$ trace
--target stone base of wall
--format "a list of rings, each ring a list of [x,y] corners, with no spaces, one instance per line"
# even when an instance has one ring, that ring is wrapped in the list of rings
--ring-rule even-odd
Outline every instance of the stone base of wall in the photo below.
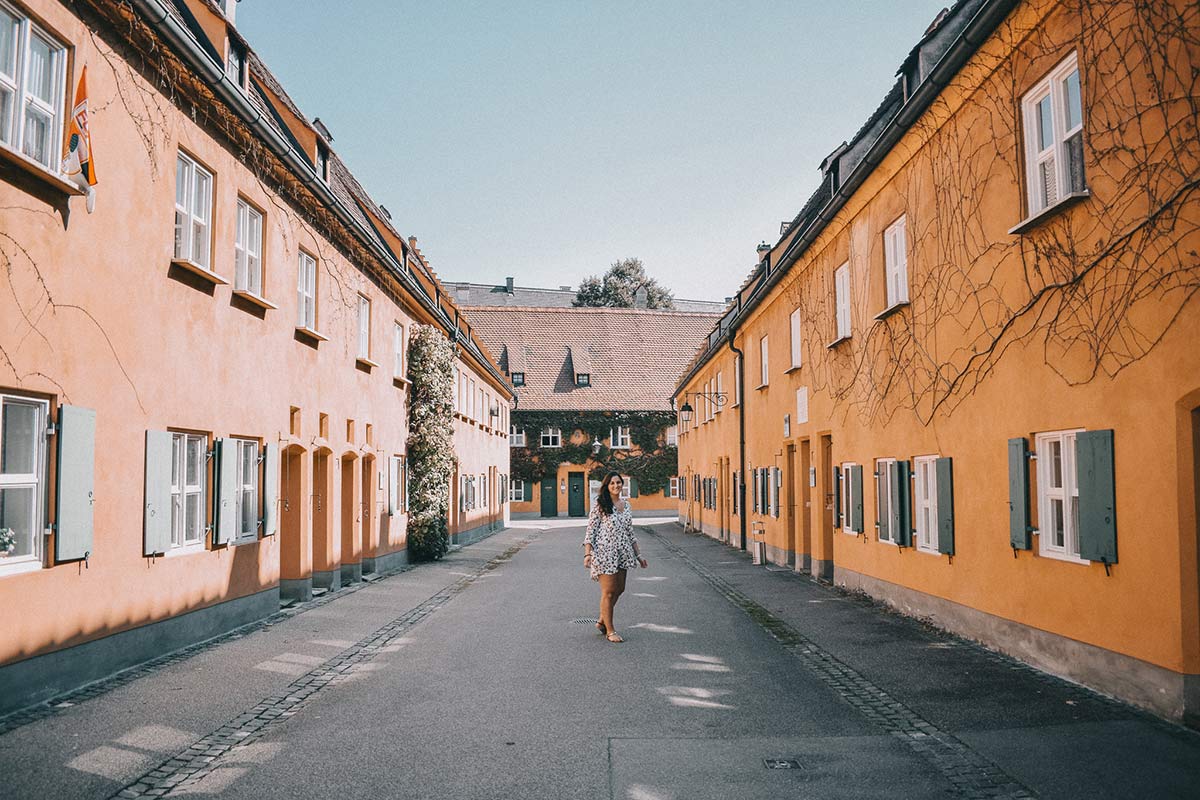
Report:
[[[485,524],[478,527],[454,534],[450,535],[450,544],[454,546],[466,546],[477,542],[503,530],[503,526],[497,523],[492,523],[491,525]]]
[[[817,559],[812,562],[810,570],[811,573],[817,580],[829,583],[833,582],[834,578],[834,562],[831,560],[823,560]]]
[[[320,588],[335,591],[341,587],[341,580],[340,567],[335,569],[326,571],[313,571],[311,584],[314,589]]]
[[[294,579],[281,579],[279,590],[281,600],[293,600],[297,602],[306,602],[312,599],[312,591],[314,584],[314,578],[310,577],[308,578]]]
[[[860,590],[908,615],[924,618],[953,633],[975,640],[1044,671],[1063,677],[1169,718],[1195,725],[1200,721],[1200,675],[1183,674],[1134,658],[1039,629],[876,578],[839,567],[835,569],[834,582],[849,589]]]
[[[273,588],[252,595],[229,601],[64,649],[0,667],[0,715],[37,703],[173,651],[214,637],[279,611],[280,589]]]
[[[381,573],[407,566],[410,562],[407,550],[405,549],[379,556],[371,557],[364,557],[362,561],[362,570],[367,573]]]
[[[363,566],[361,562],[342,564],[340,568],[341,585],[347,585],[352,583],[362,581]]]

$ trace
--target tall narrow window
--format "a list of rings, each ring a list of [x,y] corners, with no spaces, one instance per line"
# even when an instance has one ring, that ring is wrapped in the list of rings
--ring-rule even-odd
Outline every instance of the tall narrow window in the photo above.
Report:
[[[405,349],[406,345],[405,338],[405,329],[402,324],[396,323],[394,327],[394,344],[395,352],[394,375],[397,377],[405,377]]]
[[[629,426],[618,426],[610,431],[610,445],[612,449],[629,449],[631,445],[631,430]]]
[[[476,383],[473,378],[469,378],[467,383],[468,387],[468,402],[467,417],[472,420],[476,420]]]
[[[891,307],[909,301],[906,247],[906,218],[902,216],[884,231],[884,251],[887,288],[887,306]]]
[[[1022,100],[1028,206],[1031,216],[1055,204],[1070,194],[1084,191],[1086,187],[1083,159],[1083,115],[1080,77],[1076,54],[1072,53],[1045,78],[1026,94]]]
[[[257,537],[259,516],[259,442],[251,440],[235,440],[237,448],[237,474],[236,483],[238,490],[236,501],[236,515],[238,522],[237,539],[252,539]]]
[[[802,365],[801,311],[798,307],[790,314],[790,344],[791,368],[795,369]]]
[[[304,251],[300,251],[298,261],[298,310],[297,327],[315,331],[316,327],[316,263],[314,258]]]
[[[896,463],[895,458],[878,459],[875,464],[875,480],[878,527],[878,538],[882,541],[896,543],[899,531],[893,530],[892,521],[894,508],[892,500],[893,476],[889,466]]]
[[[835,271],[835,299],[837,334],[835,342],[851,337],[849,264],[845,263]]]
[[[769,367],[768,336],[763,336],[760,340],[760,387],[769,385]]]
[[[0,144],[23,154],[52,172],[58,173],[63,124],[66,54],[65,48],[38,28],[29,18],[5,6],[0,6]]]
[[[0,529],[7,529],[11,537],[0,553],[0,574],[12,566],[20,570],[37,568],[42,558],[45,497],[47,489],[45,475],[47,402],[0,394]]]
[[[206,504],[205,499],[207,468],[207,437],[200,435],[177,433],[172,436],[172,482],[171,527],[173,548],[202,544],[207,528]]]
[[[724,398],[723,385],[723,372],[718,372],[715,381],[715,389],[716,393],[723,403]],[[715,412],[719,414],[723,406],[720,402],[715,404]]]
[[[235,248],[235,289],[262,297],[262,266],[261,261],[262,239],[262,214],[239,197],[237,204]]]
[[[917,535],[917,546],[919,550],[932,553],[938,553],[937,516],[937,481],[936,468],[937,456],[923,456],[914,459],[915,482],[914,505]]]
[[[666,444],[669,446],[678,446],[678,425],[671,425],[666,430]]]
[[[1035,440],[1037,459],[1037,477],[1040,551],[1042,555],[1073,560],[1080,559],[1079,535],[1079,491],[1077,482],[1075,441],[1077,430],[1039,434]]]
[[[177,157],[177,174],[175,216],[174,258],[195,264],[207,270],[210,266],[210,224],[212,175],[206,170],[181,151]]]
[[[524,428],[519,428],[514,425],[510,427],[510,447],[526,447],[526,436]]]
[[[842,520],[842,529],[844,533],[855,535],[858,534],[854,527],[854,503],[861,500],[854,493],[854,485],[851,478],[852,468],[857,465],[850,462],[846,462],[841,465],[840,474],[840,513]]]
[[[371,304],[369,298],[359,294],[358,301],[358,358],[363,359],[370,359],[370,338]]]

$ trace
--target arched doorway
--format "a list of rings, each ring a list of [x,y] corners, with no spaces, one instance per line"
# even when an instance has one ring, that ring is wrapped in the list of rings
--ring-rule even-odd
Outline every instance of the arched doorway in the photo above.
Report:
[[[340,543],[334,535],[334,506],[333,471],[330,467],[332,451],[324,447],[313,453],[311,508],[313,551],[313,588],[337,589],[341,585],[339,564],[340,552]]]
[[[347,584],[361,580],[361,540],[358,527],[361,519],[359,487],[357,476],[357,454],[347,453],[342,456],[340,466],[339,494],[340,498],[340,572],[342,584]]]
[[[306,453],[302,447],[293,444],[282,453],[280,468],[282,507],[280,515],[280,601],[306,601],[312,597],[312,572],[310,531],[308,525],[308,472],[306,468]]]
[[[373,564],[378,541],[376,526],[377,513],[376,504],[376,490],[375,457],[367,454],[361,460],[361,495],[360,500],[361,514],[360,531],[361,537],[360,560],[363,571],[374,571]]]

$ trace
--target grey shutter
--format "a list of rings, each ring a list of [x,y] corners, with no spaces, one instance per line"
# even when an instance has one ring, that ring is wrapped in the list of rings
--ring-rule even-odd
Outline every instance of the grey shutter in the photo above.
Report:
[[[236,538],[239,531],[239,522],[237,512],[237,498],[239,486],[237,484],[238,447],[235,439],[218,439],[215,444],[216,456],[216,489],[214,493],[216,505],[214,536],[213,544],[225,544]]]
[[[639,496],[639,489],[638,482],[636,477],[630,477],[630,497],[635,498]]]
[[[1031,531],[1029,509],[1029,463],[1027,441],[1023,436],[1008,440],[1010,527],[1010,544],[1015,549],[1031,549]]]
[[[953,496],[952,458],[944,457],[936,459],[935,466],[937,501],[937,544],[938,552],[950,555],[954,554],[954,521]]]
[[[265,446],[262,483],[263,489],[263,509],[262,536],[272,536],[277,532],[278,522],[279,489],[280,475],[280,451],[278,443],[270,443]]]
[[[1076,433],[1076,465],[1079,496],[1079,541],[1081,558],[1110,564],[1117,563],[1115,499],[1114,443],[1112,430],[1097,430]]]
[[[167,431],[146,430],[146,439],[144,490],[144,533],[143,554],[147,556],[166,553],[171,541],[171,480],[173,449],[173,434]]]
[[[898,517],[899,525],[895,530],[897,544],[903,547],[912,547],[912,527],[911,504],[912,491],[911,472],[911,465],[909,461],[898,461],[896,464],[897,470],[896,474],[897,478],[896,489],[897,504],[896,513]]]
[[[388,462],[388,473],[389,477],[388,488],[388,500],[389,516],[395,516],[397,513],[398,494],[397,490],[399,475],[398,462],[395,457],[389,457]]]
[[[857,533],[862,533],[864,529],[863,516],[863,500],[862,485],[863,471],[861,465],[855,464],[850,467],[851,493],[852,506],[850,510],[851,518],[851,529]]]
[[[93,544],[93,517],[96,414],[94,410],[66,405],[59,407],[59,417],[57,465],[55,558],[57,562],[85,559],[90,555]]]
[[[840,467],[834,465],[833,470],[834,519],[834,525],[835,529],[843,527],[843,511],[841,507],[841,486],[842,476]]]
[[[523,501],[528,502],[532,501],[532,481],[523,481]]]

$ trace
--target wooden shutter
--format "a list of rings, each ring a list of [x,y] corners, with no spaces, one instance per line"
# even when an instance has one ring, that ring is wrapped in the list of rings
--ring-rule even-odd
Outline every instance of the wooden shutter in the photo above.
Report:
[[[638,482],[636,477],[630,477],[630,497],[635,498],[639,496],[639,487]]]
[[[842,472],[840,466],[833,466],[833,473],[834,516],[834,529],[843,527],[843,510],[841,505]]]
[[[1022,436],[1008,440],[1010,527],[1010,543],[1013,549],[1031,549],[1031,531],[1029,511],[1029,464],[1027,440]]]
[[[274,535],[278,529],[278,517],[280,470],[281,465],[279,444],[275,443],[268,443],[264,449],[263,478],[263,508],[262,533],[265,537]]]
[[[862,480],[863,474],[862,465],[856,464],[850,467],[851,508],[850,510],[852,530],[858,533],[864,532]]]
[[[910,461],[896,461],[896,475],[895,494],[897,502],[896,509],[896,514],[898,518],[898,527],[894,529],[897,545],[904,547],[912,547],[912,522],[911,509],[912,487],[911,475],[912,471]]]
[[[171,543],[171,478],[173,451],[173,436],[170,432],[147,430],[146,435],[145,472],[144,479],[144,532],[143,555],[165,554]]]
[[[954,526],[952,458],[948,457],[936,459],[935,466],[937,501],[937,544],[938,552],[950,555],[954,555]]]
[[[96,411],[89,409],[64,405],[59,408],[55,534],[55,561],[62,562],[89,558],[93,545],[93,519]]]
[[[1078,432],[1075,439],[1077,480],[1079,495],[1079,541],[1081,558],[1110,564],[1117,563],[1114,454],[1112,429]]]
[[[398,459],[394,457],[390,457],[388,463],[389,463],[388,500],[389,516],[396,516],[398,509],[398,492],[399,468]]]
[[[523,481],[523,494],[522,496],[524,501],[528,502],[532,501],[532,482],[528,481]]]
[[[216,456],[216,515],[214,534],[214,544],[225,544],[237,537],[239,525],[236,511],[238,490],[237,482],[238,444],[236,440],[226,438],[217,440],[215,444]]]

